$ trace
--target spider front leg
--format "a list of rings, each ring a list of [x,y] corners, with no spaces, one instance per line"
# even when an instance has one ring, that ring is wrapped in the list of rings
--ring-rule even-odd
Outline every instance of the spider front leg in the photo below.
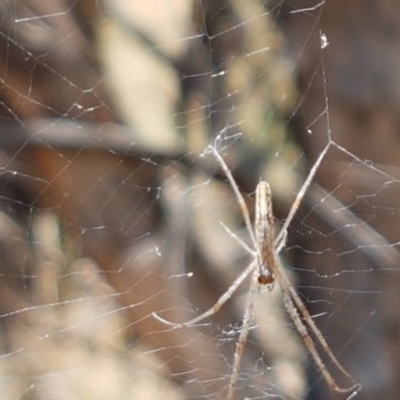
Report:
[[[281,233],[280,233],[274,241],[274,246],[276,254],[279,254],[284,247],[286,246],[287,235],[287,231],[286,229]],[[278,240],[279,238],[279,242]]]

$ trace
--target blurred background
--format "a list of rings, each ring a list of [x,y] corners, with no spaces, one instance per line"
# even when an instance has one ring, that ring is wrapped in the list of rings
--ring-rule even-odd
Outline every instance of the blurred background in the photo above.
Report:
[[[151,316],[155,312],[170,320],[183,322],[212,306],[251,260],[221,226],[220,220],[248,243],[248,238],[238,204],[219,164],[206,148],[213,144],[226,160],[253,216],[254,189],[262,176],[272,186],[277,227],[283,223],[296,194],[324,147],[330,147],[290,226],[282,264],[333,351],[362,388],[356,399],[397,399],[400,392],[400,284],[398,244],[400,239],[400,142],[399,138],[400,78],[400,5],[393,1],[308,1],[212,0],[137,1],[5,0],[0,4],[0,394],[2,399],[214,399],[225,398],[249,285],[247,280],[218,314],[196,326],[175,330]],[[260,292],[239,376],[236,398],[338,399],[347,397],[331,394],[284,311],[279,288]]]

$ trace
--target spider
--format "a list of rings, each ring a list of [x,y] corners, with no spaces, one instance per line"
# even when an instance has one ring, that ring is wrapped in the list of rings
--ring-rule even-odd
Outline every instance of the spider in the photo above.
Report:
[[[270,186],[266,181],[260,181],[256,189],[254,230],[252,226],[248,209],[230,170],[215,146],[209,147],[214,154],[225,174],[234,192],[240,207],[254,249],[252,249],[240,239],[223,224],[222,225],[229,234],[237,240],[240,244],[253,258],[250,263],[212,307],[198,316],[184,323],[174,323],[164,319],[153,312],[153,317],[168,325],[176,327],[186,327],[194,325],[218,312],[223,305],[228,301],[242,282],[252,273],[251,282],[240,334],[235,351],[233,367],[228,390],[227,399],[232,399],[234,394],[239,372],[239,368],[250,327],[258,288],[262,285],[266,285],[271,290],[276,281],[282,293],[284,307],[292,320],[305,345],[329,387],[332,391],[340,393],[352,393],[351,398],[361,389],[361,385],[355,382],[352,377],[342,366],[333,353],[321,332],[316,325],[300,297],[288,279],[279,261],[278,255],[285,245],[287,229],[292,220],[326,153],[333,142],[329,141],[314,164],[302,186],[298,192],[285,221],[278,235],[274,239],[274,222],[272,210],[272,198]],[[318,345],[336,367],[352,384],[347,387],[342,387],[337,384],[321,357],[317,347]]]

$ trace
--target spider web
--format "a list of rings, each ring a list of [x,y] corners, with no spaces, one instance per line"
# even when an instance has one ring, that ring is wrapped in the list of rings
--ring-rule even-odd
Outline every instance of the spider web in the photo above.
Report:
[[[328,150],[289,227],[286,247],[281,253],[282,266],[338,359],[363,387],[354,399],[396,398],[398,366],[398,243],[399,187],[396,131],[396,72],[389,69],[395,62],[395,35],[387,39],[381,24],[363,23],[356,15],[381,16],[392,22],[390,5],[335,5],[328,1],[199,1],[191,2],[53,1],[20,0],[1,4],[0,40],[2,49],[0,115],[1,130],[0,263],[0,393],[2,399],[214,399],[226,396],[249,287],[246,280],[218,313],[192,327],[176,329],[152,317],[154,312],[171,321],[185,322],[212,306],[250,261],[244,250],[225,230],[222,223],[247,244],[250,240],[234,193],[208,145],[214,145],[229,166],[253,216],[255,187],[262,177],[272,186],[276,224],[281,228],[299,189],[324,148]],[[284,309],[279,287],[260,289],[235,391],[238,399],[326,399],[339,397],[330,393]],[[376,56],[372,42],[386,39],[386,47]]]

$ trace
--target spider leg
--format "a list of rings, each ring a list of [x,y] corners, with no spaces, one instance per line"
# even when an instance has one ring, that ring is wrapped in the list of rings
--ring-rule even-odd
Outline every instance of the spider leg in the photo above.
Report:
[[[231,375],[227,397],[227,400],[231,400],[233,397],[236,383],[238,378],[239,370],[240,365],[243,354],[253,315],[254,308],[258,282],[257,283],[258,271],[255,271],[251,279],[251,284],[247,301],[246,306],[246,311],[243,320],[240,335],[236,347],[234,358],[233,370]]]
[[[221,225],[230,236],[239,243],[240,246],[247,252],[254,256],[256,256],[257,253],[251,249],[248,245],[226,226],[222,221],[218,221]]]
[[[276,255],[277,254],[279,254],[281,250],[285,247],[287,238],[287,230],[285,230],[281,236],[280,234],[279,242],[277,241],[278,237],[274,240],[274,245]]]
[[[311,169],[306,179],[297,194],[286,219],[275,241],[279,244],[282,239],[296,212],[299,207],[302,200],[316,173],[324,158],[330,147],[333,142],[330,140],[320,154],[318,158]]]
[[[275,268],[274,273],[283,294],[283,300],[286,309],[293,321],[308,350],[321,371],[324,378],[331,389],[339,393],[345,393],[358,390],[362,387],[357,383],[355,383],[351,386],[346,388],[342,388],[338,386],[322,360],[312,339],[305,326],[301,320],[298,311],[300,312],[305,322],[311,330],[326,353],[339,370],[348,378],[354,382],[350,374],[344,369],[335,356],[320,331],[315,324],[311,316],[297,293],[290,284],[279,268]]]
[[[256,247],[256,241],[251,222],[249,212],[244,199],[234,179],[230,170],[222,157],[214,146],[210,146],[210,147],[219,163],[224,171],[225,174],[234,192],[242,212],[246,227],[249,233],[252,242]]]
[[[240,285],[255,268],[257,264],[255,260],[248,265],[248,266],[236,279],[231,285],[228,289],[217,301],[212,307],[200,315],[186,322],[182,323],[177,323],[171,322],[161,317],[156,313],[152,313],[153,317],[167,325],[173,326],[178,328],[191,326],[209,317],[218,312],[223,305],[230,299],[232,295]]]

